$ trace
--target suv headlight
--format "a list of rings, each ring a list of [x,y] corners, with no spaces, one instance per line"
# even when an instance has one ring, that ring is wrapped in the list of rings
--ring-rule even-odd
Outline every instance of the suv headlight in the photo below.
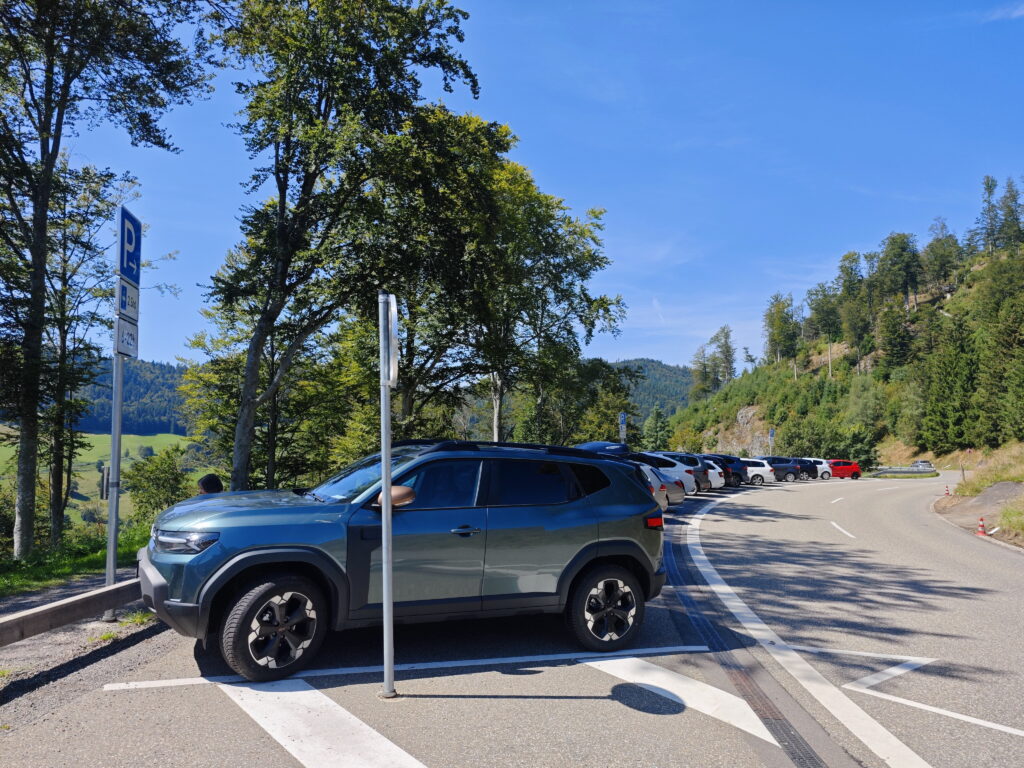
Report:
[[[212,532],[162,531],[158,530],[154,532],[155,551],[160,553],[181,554],[196,554],[203,551],[215,543],[219,538],[220,533]]]

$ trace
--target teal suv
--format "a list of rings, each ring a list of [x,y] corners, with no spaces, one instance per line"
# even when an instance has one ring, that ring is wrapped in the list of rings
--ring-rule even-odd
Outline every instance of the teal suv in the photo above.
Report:
[[[395,619],[399,622],[562,612],[576,641],[589,650],[614,651],[633,643],[643,622],[645,602],[659,595],[665,580],[662,558],[663,522],[660,510],[632,463],[583,450],[551,446],[453,441],[411,441],[396,444],[393,451],[393,534]],[[230,667],[249,680],[276,680],[310,663],[329,631],[379,624],[382,618],[381,555],[381,458],[377,453],[352,464],[313,490],[237,492],[198,496],[175,505],[158,516],[148,546],[139,551],[139,570],[144,602],[178,633],[217,644]]]

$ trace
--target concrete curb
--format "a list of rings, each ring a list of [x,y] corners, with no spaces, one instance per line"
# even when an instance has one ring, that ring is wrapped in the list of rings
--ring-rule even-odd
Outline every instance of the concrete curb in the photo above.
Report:
[[[947,524],[975,538],[979,538],[1013,551],[1020,555],[1024,555],[1024,548],[1003,542],[991,536],[976,536],[968,530],[954,523],[938,512],[935,507],[939,499],[944,498],[944,496],[940,496],[930,504],[930,510],[934,515]]]

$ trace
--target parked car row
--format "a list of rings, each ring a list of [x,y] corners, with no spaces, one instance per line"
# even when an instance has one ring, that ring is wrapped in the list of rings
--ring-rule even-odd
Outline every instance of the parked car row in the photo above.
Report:
[[[591,442],[576,447],[603,453],[609,453],[635,464],[647,479],[648,488],[663,507],[676,505],[686,496],[724,487],[739,487],[744,484],[761,485],[765,483],[807,481],[814,479],[847,478],[858,479],[862,472],[856,462],[845,460],[828,460],[812,457],[761,456],[754,458],[743,458],[726,454],[700,454],[675,451],[661,451],[645,452],[633,451],[621,443]]]

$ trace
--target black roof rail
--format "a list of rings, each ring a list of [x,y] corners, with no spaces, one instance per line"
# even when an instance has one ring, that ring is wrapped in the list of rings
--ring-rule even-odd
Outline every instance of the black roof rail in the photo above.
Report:
[[[544,444],[497,441],[453,440],[424,440],[422,441],[403,441],[403,444],[422,444],[431,446],[423,453],[465,450],[471,451],[490,447],[535,450],[551,455],[566,456],[590,459],[613,460],[621,460],[623,455],[607,454],[577,448]]]

